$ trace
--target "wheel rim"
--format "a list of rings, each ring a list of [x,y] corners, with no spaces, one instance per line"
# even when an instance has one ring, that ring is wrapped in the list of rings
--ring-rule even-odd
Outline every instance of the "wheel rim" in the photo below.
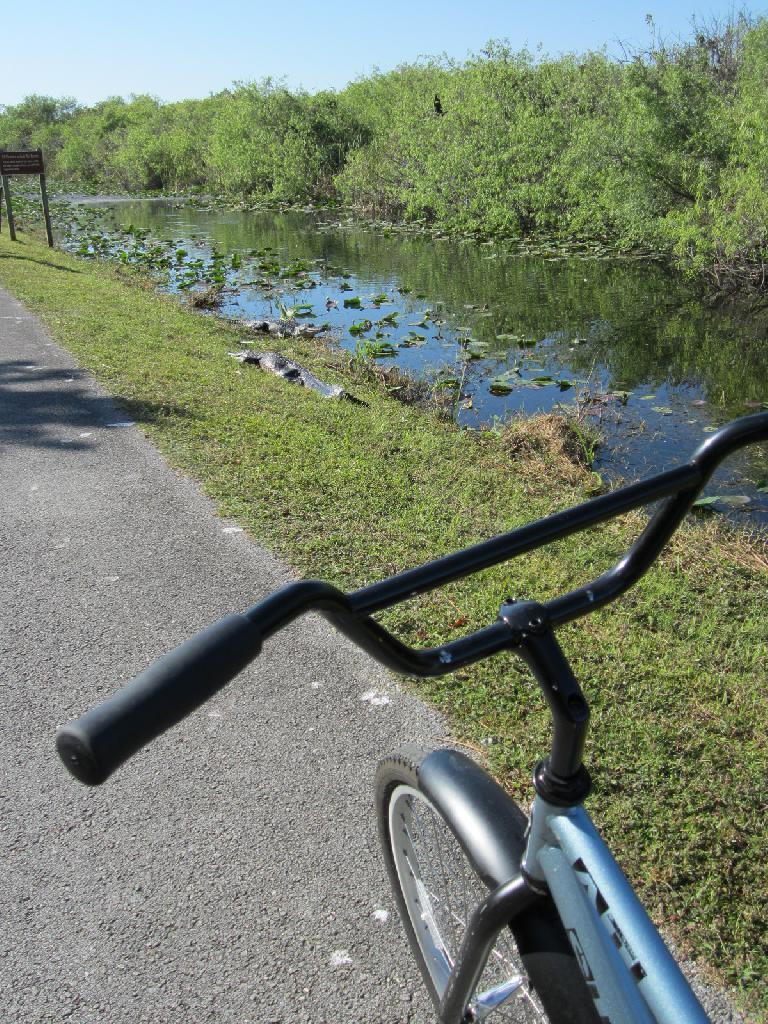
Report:
[[[438,998],[443,996],[471,912],[487,893],[453,834],[425,796],[411,786],[400,784],[393,790],[389,806],[389,824],[391,848],[405,906]],[[529,991],[510,931],[506,929],[500,934],[470,1005],[472,1019],[484,1019],[491,1015],[494,1021],[540,1022],[547,1019]]]

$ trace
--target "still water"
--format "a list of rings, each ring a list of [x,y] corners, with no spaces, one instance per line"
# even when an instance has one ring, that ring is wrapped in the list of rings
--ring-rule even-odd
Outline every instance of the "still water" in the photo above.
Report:
[[[280,307],[306,307],[307,323],[326,323],[338,344],[351,352],[361,349],[444,388],[454,399],[458,422],[473,427],[500,422],[511,415],[570,408],[601,429],[604,439],[594,467],[608,478],[633,480],[684,461],[709,432],[730,419],[768,407],[768,313],[747,315],[743,310],[710,308],[658,263],[521,254],[509,245],[439,239],[364,226],[323,213],[228,212],[165,200],[99,203],[106,223],[148,230],[151,238],[165,240],[168,249],[206,260],[216,251],[227,270],[222,314],[241,318],[280,317]],[[768,454],[765,448],[736,456],[706,492],[726,498],[719,510],[743,509],[752,521],[768,522]]]

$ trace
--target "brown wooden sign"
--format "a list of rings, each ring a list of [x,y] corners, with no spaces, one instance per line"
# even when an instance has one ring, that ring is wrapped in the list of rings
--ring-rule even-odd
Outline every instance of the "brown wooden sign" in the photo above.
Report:
[[[42,150],[23,150],[21,151],[0,151],[0,175],[45,174],[42,154]]]
[[[42,150],[4,151],[0,150],[0,181],[5,202],[10,237],[12,241],[16,241],[15,226],[12,205],[9,177],[15,175],[23,175],[32,174],[39,175],[41,195],[48,242],[49,246],[53,246],[53,240],[47,194],[44,164]]]

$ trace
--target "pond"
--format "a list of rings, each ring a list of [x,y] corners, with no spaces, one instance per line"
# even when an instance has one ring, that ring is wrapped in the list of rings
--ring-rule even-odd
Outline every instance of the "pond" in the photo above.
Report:
[[[328,324],[330,334],[344,348],[395,365],[449,393],[459,424],[475,427],[497,424],[512,415],[566,409],[599,428],[604,439],[593,467],[609,479],[633,480],[685,461],[705,436],[726,421],[768,407],[768,313],[749,315],[735,308],[708,308],[693,291],[659,264],[645,260],[598,258],[591,252],[565,258],[545,251],[525,252],[511,244],[453,240],[358,223],[324,212],[225,211],[173,200],[110,201],[89,201],[88,214],[82,213],[67,247],[166,269],[169,289],[189,289],[206,279],[225,285],[220,313],[238,318],[279,317],[287,308],[306,323]],[[711,507],[768,524],[768,455],[765,448],[735,456],[707,490],[721,499]]]

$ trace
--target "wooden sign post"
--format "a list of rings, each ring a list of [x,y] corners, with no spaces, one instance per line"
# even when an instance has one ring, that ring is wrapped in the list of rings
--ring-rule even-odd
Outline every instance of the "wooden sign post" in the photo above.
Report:
[[[42,202],[49,247],[53,247],[53,241],[46,186],[46,182],[42,150],[0,151],[0,176],[5,201],[10,237],[12,241],[16,241],[15,227],[8,176],[34,174],[39,175]]]

